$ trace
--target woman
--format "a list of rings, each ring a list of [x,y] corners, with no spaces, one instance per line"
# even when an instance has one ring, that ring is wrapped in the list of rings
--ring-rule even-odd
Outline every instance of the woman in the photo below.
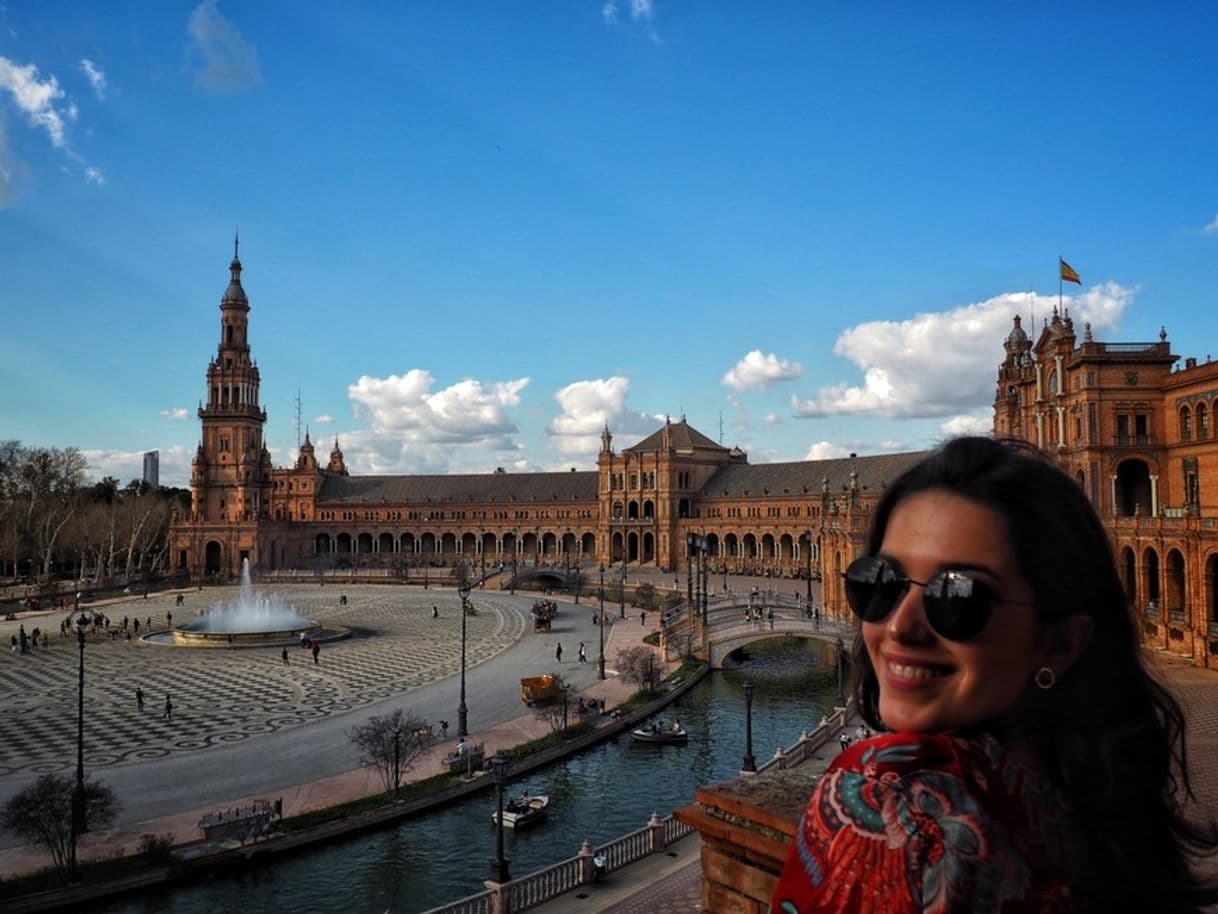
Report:
[[[775,914],[822,912],[1191,912],[1218,900],[1218,889],[1193,875],[1190,859],[1218,849],[1218,830],[1188,823],[1180,808],[1189,790],[1181,708],[1147,672],[1104,529],[1079,486],[1027,445],[964,437],[953,440],[899,477],[876,506],[866,552],[844,573],[847,599],[862,624],[854,645],[855,695],[862,718],[879,736],[856,743],[838,757],[817,784],[773,898]]]

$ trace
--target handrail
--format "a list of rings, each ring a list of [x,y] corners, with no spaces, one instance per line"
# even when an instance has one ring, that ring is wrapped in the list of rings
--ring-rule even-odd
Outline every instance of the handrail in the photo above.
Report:
[[[613,871],[653,854],[661,853],[671,844],[692,833],[694,829],[670,815],[663,817],[653,814],[646,825],[594,848],[585,842],[577,854],[512,881],[497,886],[492,883],[488,890],[429,910],[422,914],[488,914],[492,910],[509,910],[515,914],[540,905],[591,882],[597,877],[592,859],[604,856],[604,872]]]

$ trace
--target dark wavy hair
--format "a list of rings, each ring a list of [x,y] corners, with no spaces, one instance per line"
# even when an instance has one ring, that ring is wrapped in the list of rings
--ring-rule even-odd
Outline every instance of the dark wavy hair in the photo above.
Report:
[[[1218,827],[1186,819],[1182,805],[1192,797],[1185,746],[1185,724],[1182,708],[1146,668],[1133,617],[1115,565],[1111,545],[1098,516],[1078,484],[1027,443],[964,436],[948,442],[902,474],[883,495],[873,515],[867,543],[868,554],[878,553],[894,508],[909,496],[928,490],[946,490],[990,509],[1003,518],[1022,573],[1035,594],[1038,615],[1045,623],[1081,612],[1093,619],[1094,630],[1084,652],[1051,690],[1026,689],[1016,731],[998,736],[1025,739],[1035,748],[1046,770],[1073,804],[1086,845],[1082,873],[1074,895],[1095,911],[1190,912],[1218,901],[1218,887],[1195,876],[1190,861],[1218,849]],[[854,642],[855,694],[862,717],[876,730],[885,729],[878,713],[879,683],[860,635]]]

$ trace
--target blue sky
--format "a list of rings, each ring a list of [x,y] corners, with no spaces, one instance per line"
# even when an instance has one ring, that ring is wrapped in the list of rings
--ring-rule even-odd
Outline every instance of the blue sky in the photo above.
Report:
[[[138,476],[140,451],[161,449],[163,482],[184,484],[200,429],[195,413],[219,334],[218,307],[238,226],[270,448],[279,465],[293,459],[297,391],[305,424],[326,449],[336,435],[354,472],[471,472],[591,467],[605,421],[624,447],[673,415],[763,461],[923,448],[952,431],[988,428],[996,368],[1013,314],[1048,316],[1057,299],[1059,254],[1082,274],[1064,304],[1102,340],[1153,340],[1163,325],[1180,356],[1218,356],[1217,6],[1112,4],[680,3],[661,0],[319,4],[217,0],[112,4],[0,0],[0,438],[83,449],[95,475]]]

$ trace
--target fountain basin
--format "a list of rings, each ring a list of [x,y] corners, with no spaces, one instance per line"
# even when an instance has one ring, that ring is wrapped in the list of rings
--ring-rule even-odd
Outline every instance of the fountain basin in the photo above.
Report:
[[[302,625],[280,630],[244,631],[192,630],[184,626],[171,629],[169,633],[173,643],[179,646],[225,648],[232,646],[268,646],[281,644],[293,645],[299,642],[302,633],[311,640],[322,640],[323,627],[318,623],[302,618]]]

